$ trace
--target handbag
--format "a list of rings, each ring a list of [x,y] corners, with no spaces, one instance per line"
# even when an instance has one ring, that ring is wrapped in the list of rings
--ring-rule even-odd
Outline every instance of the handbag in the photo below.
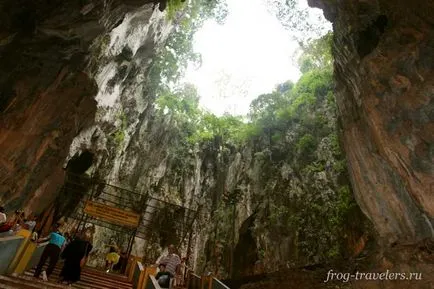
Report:
[[[82,268],[86,265],[87,261],[87,251],[89,244],[87,241],[86,244],[84,255],[82,259],[80,261],[80,267]]]

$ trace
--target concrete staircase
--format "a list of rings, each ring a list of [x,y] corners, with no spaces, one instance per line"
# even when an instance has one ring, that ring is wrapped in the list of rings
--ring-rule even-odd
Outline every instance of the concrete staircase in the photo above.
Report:
[[[90,268],[83,268],[81,276],[81,280],[70,287],[64,284],[63,285],[58,283],[61,265],[58,265],[47,283],[41,279],[37,279],[33,277],[34,270],[25,273],[24,275],[16,277],[6,276],[0,276],[0,289],[14,289],[18,288],[23,289],[55,289],[66,288],[89,289],[132,289],[132,284],[128,282],[127,277],[115,274],[107,273]]]

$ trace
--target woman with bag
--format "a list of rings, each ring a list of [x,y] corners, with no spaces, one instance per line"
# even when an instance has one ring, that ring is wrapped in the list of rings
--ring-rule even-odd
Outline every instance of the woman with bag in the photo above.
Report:
[[[73,241],[66,246],[62,254],[61,253],[61,258],[65,260],[64,265],[60,274],[60,283],[66,282],[67,284],[71,284],[80,280],[81,270],[85,265],[87,261],[88,256],[91,251],[93,247],[91,243],[88,240],[87,236],[83,233],[76,237]]]

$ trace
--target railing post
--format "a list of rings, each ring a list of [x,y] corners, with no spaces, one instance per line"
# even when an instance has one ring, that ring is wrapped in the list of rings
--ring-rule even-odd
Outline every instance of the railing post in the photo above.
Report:
[[[147,283],[149,279],[148,277],[151,275],[154,276],[156,275],[157,268],[154,266],[149,266],[145,268],[145,270],[143,284],[142,288],[144,289],[147,288]]]
[[[212,278],[213,278],[212,274],[208,274],[210,275],[202,276],[201,277],[201,289],[212,289]],[[208,286],[206,286],[206,285],[208,281]]]
[[[134,256],[130,256],[130,258],[128,262],[126,271],[127,273],[129,283],[130,282],[132,281],[133,276],[136,264],[140,259],[139,257]]]
[[[200,289],[205,289],[205,280],[206,276],[201,276],[200,283]]]
[[[191,273],[190,269],[187,273],[186,288],[189,289],[190,287]]]
[[[133,289],[142,289],[143,285],[144,282],[143,282],[145,274],[145,269],[141,263],[139,261],[134,264],[134,271],[132,279]]]
[[[208,282],[209,286],[208,284],[208,289],[212,289],[213,281],[212,283],[213,279],[213,277],[211,274],[209,277],[208,275],[208,280],[209,284]]]

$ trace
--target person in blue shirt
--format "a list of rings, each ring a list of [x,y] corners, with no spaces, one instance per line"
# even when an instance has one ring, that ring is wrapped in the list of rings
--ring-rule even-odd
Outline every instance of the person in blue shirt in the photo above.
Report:
[[[41,243],[49,241],[44,250],[41,257],[34,274],[34,277],[38,278],[40,275],[43,267],[48,258],[49,260],[48,267],[46,271],[46,275],[44,279],[46,281],[53,271],[59,258],[62,248],[64,245],[66,240],[64,236],[59,232],[59,224],[56,224],[51,232],[48,237],[44,238],[38,240],[37,243]]]

